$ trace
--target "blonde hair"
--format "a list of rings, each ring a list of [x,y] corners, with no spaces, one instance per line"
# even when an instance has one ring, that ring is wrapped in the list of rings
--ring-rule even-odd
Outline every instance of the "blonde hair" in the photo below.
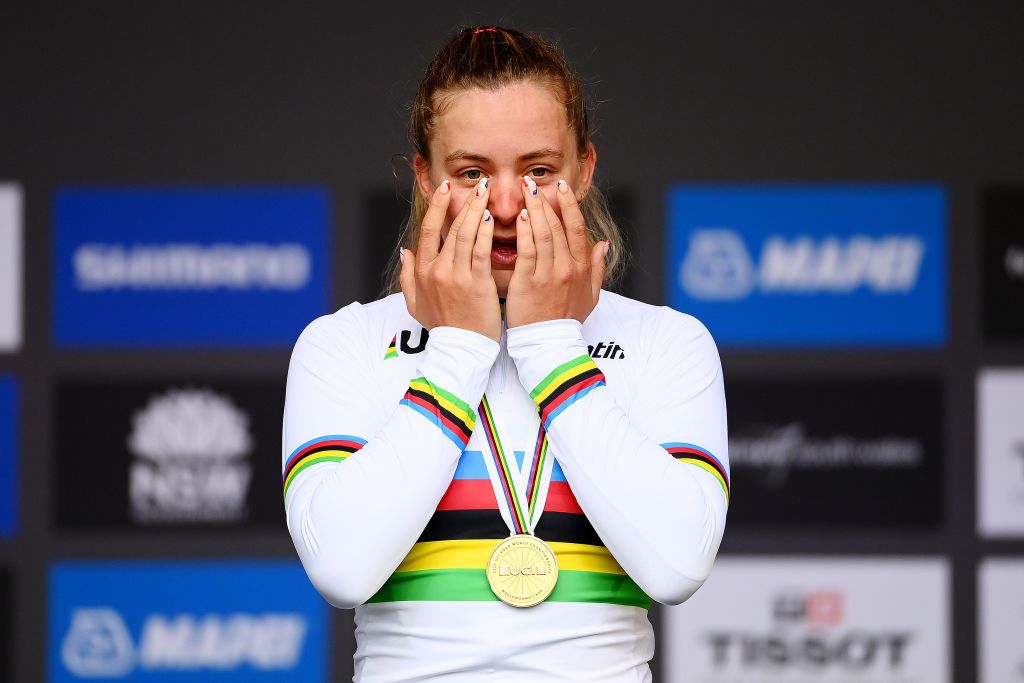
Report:
[[[543,38],[510,29],[492,27],[464,28],[451,37],[430,62],[410,107],[409,135],[413,148],[424,159],[429,161],[429,139],[438,115],[442,112],[446,94],[470,88],[493,90],[526,80],[536,81],[551,88],[564,104],[570,129],[573,133],[581,160],[589,153],[590,131],[584,96],[578,77],[555,46]],[[625,247],[621,233],[610,213],[604,195],[594,186],[590,186],[580,203],[591,244],[607,240],[612,244],[606,259],[605,285],[615,283],[625,264]],[[428,205],[414,178],[412,189],[409,215],[401,230],[397,246],[415,250],[419,237],[419,230]],[[399,278],[400,266],[396,249],[390,260],[385,282],[385,295],[400,291]]]

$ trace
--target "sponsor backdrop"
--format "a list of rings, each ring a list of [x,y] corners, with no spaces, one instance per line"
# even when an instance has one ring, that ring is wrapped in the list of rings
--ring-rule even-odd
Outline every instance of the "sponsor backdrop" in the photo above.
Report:
[[[327,606],[305,578],[299,561],[249,561],[232,563],[59,563],[51,569],[47,656],[49,681],[59,682],[101,679],[140,681],[326,681]]]
[[[0,183],[0,353],[17,351],[22,341],[22,199],[20,188],[16,185]]]
[[[722,681],[839,682],[898,681],[902,683],[950,683],[949,626],[949,572],[946,560],[930,558],[792,558],[730,558],[720,560],[710,578],[695,596],[682,605],[666,610],[664,629],[673,646],[666,658],[672,681],[691,683],[718,683]]]
[[[306,323],[351,301],[377,298],[412,186],[403,118],[427,58],[453,26],[501,21],[554,36],[580,71],[595,108],[598,178],[628,236],[631,258],[620,292],[698,315],[720,343],[729,399],[733,500],[720,561],[708,584],[681,608],[651,611],[659,645],[652,665],[656,681],[911,683],[1024,681],[1021,567],[1024,555],[1024,112],[1020,75],[1021,3],[913,5],[664,5],[651,12],[600,0],[585,12],[569,5],[464,8],[431,4],[279,7],[112,2],[102,8],[15,3],[0,22],[0,561],[0,681],[342,681],[352,678],[353,612],[329,608],[305,579],[284,526],[279,469],[281,410],[290,346]]]

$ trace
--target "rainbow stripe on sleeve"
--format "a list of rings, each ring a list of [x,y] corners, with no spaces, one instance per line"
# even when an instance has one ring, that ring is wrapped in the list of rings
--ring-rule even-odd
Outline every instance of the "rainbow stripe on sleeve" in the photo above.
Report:
[[[721,462],[707,450],[693,444],[677,442],[661,443],[662,447],[678,460],[697,466],[713,475],[723,490],[728,504],[731,494],[729,476]]]
[[[290,486],[299,473],[310,466],[324,462],[341,462],[366,444],[366,440],[357,437],[345,435],[330,435],[310,440],[296,448],[288,459],[283,472],[282,481],[285,497]]]
[[[443,433],[462,451],[466,448],[475,425],[475,411],[453,394],[439,387],[423,377],[412,379],[409,388],[400,402],[412,409],[440,428]]]
[[[397,340],[397,335],[395,335],[390,342],[385,354],[384,357],[385,360],[392,358],[396,358],[398,356],[396,344]]]
[[[537,405],[543,425],[547,430],[554,418],[570,405],[584,396],[595,387],[605,385],[605,377],[589,355],[584,354],[558,366],[541,381],[531,392],[531,396]]]

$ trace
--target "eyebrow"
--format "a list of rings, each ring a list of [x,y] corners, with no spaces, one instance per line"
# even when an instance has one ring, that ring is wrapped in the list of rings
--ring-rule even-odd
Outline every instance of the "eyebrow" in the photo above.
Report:
[[[526,161],[541,158],[550,158],[561,160],[564,156],[562,152],[552,148],[544,148],[532,151],[519,157],[519,161]],[[450,163],[456,161],[463,161],[486,162],[490,160],[486,157],[463,150],[456,150],[445,157],[445,163]]]

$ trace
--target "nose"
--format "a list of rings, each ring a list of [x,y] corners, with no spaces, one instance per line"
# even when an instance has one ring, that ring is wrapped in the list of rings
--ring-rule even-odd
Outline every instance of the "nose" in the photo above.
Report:
[[[526,206],[521,189],[522,177],[502,174],[501,176],[491,176],[490,184],[489,210],[497,223],[507,227],[514,227],[520,211]]]

